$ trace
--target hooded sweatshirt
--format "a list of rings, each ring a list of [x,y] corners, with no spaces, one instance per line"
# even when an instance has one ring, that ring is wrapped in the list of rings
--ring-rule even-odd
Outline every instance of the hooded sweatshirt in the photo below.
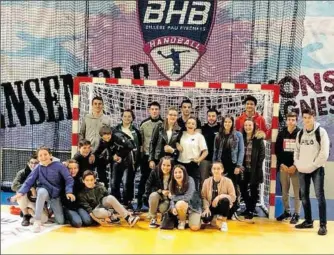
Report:
[[[324,166],[328,159],[329,155],[330,142],[326,130],[321,127],[319,123],[315,123],[314,129],[309,132],[304,128],[302,137],[301,138],[301,142],[299,143],[299,131],[297,135],[296,142],[296,147],[294,155],[294,164],[300,173],[311,173],[317,169]],[[317,142],[315,132],[318,128],[320,129],[321,145]]]
[[[102,114],[102,115],[98,117],[92,116],[94,115],[90,113],[85,116],[80,129],[80,140],[85,139],[90,141],[91,143],[92,151],[96,150],[97,146],[99,145],[100,137],[99,132],[102,126],[107,126],[111,127],[111,120],[109,116]]]
[[[284,127],[282,131],[280,132],[279,132],[275,145],[275,152],[277,157],[277,161],[278,169],[279,171],[279,167],[282,163],[288,167],[292,166],[294,163],[294,153],[297,134],[300,130],[297,126],[292,133],[289,132],[287,127]]]
[[[37,187],[43,187],[48,191],[50,198],[58,198],[61,192],[64,188],[64,180],[65,182],[65,190],[66,194],[73,193],[73,187],[74,181],[70,174],[68,170],[62,163],[58,162],[51,162],[48,166],[44,166],[40,164],[31,172],[19,190],[18,193],[26,194],[37,181]]]

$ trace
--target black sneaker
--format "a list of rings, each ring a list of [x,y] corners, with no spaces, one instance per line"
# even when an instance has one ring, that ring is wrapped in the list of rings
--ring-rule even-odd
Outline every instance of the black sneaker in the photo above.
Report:
[[[296,227],[294,228],[301,229],[313,228],[313,221],[309,222],[305,220],[305,221],[300,224],[294,226]]]
[[[25,215],[23,215],[23,219],[21,223],[22,226],[29,226],[30,224],[30,220],[32,216],[29,214]]]
[[[287,219],[291,218],[291,214],[289,212],[285,211],[284,210],[283,214],[282,214],[278,217],[275,219],[278,221],[289,220]]]
[[[295,213],[294,213],[290,221],[290,224],[297,224],[298,220],[299,222],[299,216],[300,218],[299,214]]]
[[[150,228],[157,228],[159,225],[158,226],[156,218],[152,218],[149,225]]]
[[[247,215],[244,216],[244,218],[248,220],[252,220],[254,216],[253,212],[248,212]]]
[[[318,235],[326,235],[327,234],[327,230],[326,225],[320,225],[320,227],[318,231]]]

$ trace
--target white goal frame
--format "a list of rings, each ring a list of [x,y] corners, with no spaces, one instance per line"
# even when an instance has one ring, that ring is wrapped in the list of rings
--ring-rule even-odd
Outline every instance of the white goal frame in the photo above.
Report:
[[[271,130],[271,151],[270,174],[269,197],[269,219],[275,219],[275,207],[276,185],[276,158],[274,150],[276,140],[278,132],[279,124],[278,116],[279,114],[279,103],[280,99],[279,95],[280,91],[278,86],[274,84],[239,84],[229,83],[207,82],[172,81],[160,80],[147,80],[127,79],[105,78],[81,77],[75,77],[73,85],[73,100],[72,131],[72,156],[78,151],[79,133],[79,123],[80,111],[79,107],[80,97],[80,83],[110,84],[117,85],[150,86],[163,87],[196,88],[203,88],[243,90],[272,91],[273,97],[273,108]]]

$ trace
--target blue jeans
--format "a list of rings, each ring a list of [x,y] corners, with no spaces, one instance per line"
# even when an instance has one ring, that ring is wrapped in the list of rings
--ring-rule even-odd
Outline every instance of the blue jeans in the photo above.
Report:
[[[40,221],[43,210],[45,203],[45,202],[50,200],[50,206],[54,214],[56,223],[63,225],[65,222],[62,204],[60,198],[52,198],[51,200],[48,191],[44,188],[37,188],[36,211],[35,209],[35,219]]]
[[[72,210],[65,208],[64,209],[64,213],[67,220],[69,220],[71,226],[74,227],[79,228],[83,226],[88,226],[92,225],[93,222],[88,212],[81,208],[80,208],[76,210]]]
[[[305,215],[305,220],[312,223],[312,216],[310,199],[309,195],[310,193],[310,189],[311,179],[313,180],[314,188],[316,197],[318,201],[319,211],[320,225],[326,225],[327,221],[326,212],[326,203],[324,191],[324,180],[325,172],[324,167],[320,167],[313,172],[308,174],[303,173],[299,173],[299,178],[301,193],[301,197]]]

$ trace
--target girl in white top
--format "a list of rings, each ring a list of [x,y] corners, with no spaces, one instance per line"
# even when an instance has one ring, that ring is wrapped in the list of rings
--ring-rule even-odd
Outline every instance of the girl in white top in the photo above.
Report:
[[[188,175],[192,177],[195,182],[196,190],[199,190],[200,177],[200,173],[199,166],[200,162],[205,159],[208,153],[207,145],[204,136],[200,133],[196,132],[196,118],[190,117],[186,123],[186,127],[187,131],[184,131],[181,137],[180,142],[177,146],[180,153],[178,158],[178,162],[183,165],[184,165],[187,170]]]

